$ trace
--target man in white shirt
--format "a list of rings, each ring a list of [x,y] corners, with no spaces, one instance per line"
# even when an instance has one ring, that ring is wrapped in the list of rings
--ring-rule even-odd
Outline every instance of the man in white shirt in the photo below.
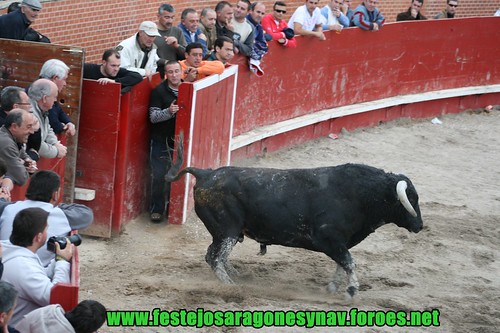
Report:
[[[320,0],[305,0],[305,5],[298,7],[290,19],[288,24],[289,28],[293,29],[296,35],[311,36],[319,38],[321,40],[326,40],[322,27],[323,23],[323,18],[320,10],[317,6]]]
[[[246,17],[249,12],[251,4],[249,0],[239,0],[234,8],[234,19],[232,22],[234,36],[233,34],[235,53],[240,53],[248,57],[250,56],[253,48],[254,40],[253,26],[246,20]]]
[[[321,9],[321,13],[325,19],[323,26],[323,30],[333,30],[338,33],[344,28],[349,27],[350,22],[346,15],[342,13],[341,8],[343,4],[343,0],[331,0],[328,4]]]
[[[121,42],[116,48],[121,57],[121,67],[133,71],[137,72],[144,77],[149,77],[156,71],[159,58],[157,54],[157,47],[154,43],[156,37],[160,37],[156,23],[149,21],[145,21],[140,24],[139,30],[136,34]]]

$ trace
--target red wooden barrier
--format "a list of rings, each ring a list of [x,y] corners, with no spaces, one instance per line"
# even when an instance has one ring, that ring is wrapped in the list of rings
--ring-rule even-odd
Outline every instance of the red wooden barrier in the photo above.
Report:
[[[258,79],[247,70],[246,60],[239,57],[235,61],[242,65],[239,72],[234,130],[234,135],[238,136],[259,127],[276,123],[322,110],[404,95],[415,94],[454,88],[500,84],[500,43],[492,42],[500,40],[500,20],[494,17],[446,20],[430,20],[423,22],[402,22],[387,24],[379,32],[369,32],[356,28],[344,29],[341,34],[326,32],[327,40],[323,41],[313,38],[298,37],[298,48],[286,49],[270,41],[270,51],[264,58],[262,64],[265,75]]]
[[[496,56],[500,50],[500,44],[490,42],[500,39],[500,20],[493,17],[417,22],[401,22],[385,25],[379,32],[368,32],[355,28],[344,29],[341,34],[327,32],[327,40],[323,42],[316,39],[298,37],[298,47],[294,49],[284,49],[270,42],[270,52],[265,56],[262,66],[266,74],[258,80],[247,71],[245,59],[237,58],[236,62],[241,65],[238,83],[238,100],[235,117],[233,144],[231,148],[233,158],[247,157],[299,143],[334,132],[338,132],[340,123],[351,123],[353,128],[369,126],[400,117],[428,117],[450,112],[459,112],[464,109],[499,103],[500,95],[500,58]]]
[[[50,304],[60,304],[66,312],[72,310],[78,303],[80,280],[79,257],[78,250],[75,246],[71,264],[71,272],[70,270],[71,278],[70,283],[57,283],[51,290],[50,300]]]
[[[147,111],[151,89],[151,84],[147,79],[133,87],[131,91],[121,96],[120,91],[120,84],[113,84],[101,85],[92,80],[83,80],[80,125],[80,141],[78,147],[76,187],[81,188],[95,190],[95,199],[91,201],[74,201],[85,204],[94,210],[94,223],[81,233],[89,235],[104,237],[110,237],[112,232],[119,232],[123,224],[138,216],[145,209],[146,201],[146,193],[149,176],[148,158],[149,154],[149,123],[147,117]]]
[[[183,83],[179,90],[178,102],[181,109],[177,114],[176,125],[176,133],[183,131],[185,136],[184,145],[184,166],[194,166],[202,168],[215,168],[225,165],[229,165],[230,159],[230,142],[232,135],[237,75],[237,66],[232,66],[220,75],[214,75],[193,83]],[[187,218],[187,214],[192,207],[192,187],[194,183],[194,178],[189,175],[176,182],[172,183],[169,208],[168,223],[177,224],[184,223]]]

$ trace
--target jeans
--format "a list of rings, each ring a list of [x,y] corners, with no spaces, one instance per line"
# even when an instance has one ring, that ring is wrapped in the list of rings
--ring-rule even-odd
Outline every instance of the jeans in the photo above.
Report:
[[[172,151],[167,146],[166,142],[151,140],[150,151],[151,182],[150,214],[157,213],[164,214],[168,204],[170,193],[170,183],[166,183],[165,176],[171,165],[172,157]]]

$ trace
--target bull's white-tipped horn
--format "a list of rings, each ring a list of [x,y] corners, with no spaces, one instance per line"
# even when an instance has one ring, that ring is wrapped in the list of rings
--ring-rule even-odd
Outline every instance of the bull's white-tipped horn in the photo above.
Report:
[[[402,180],[397,183],[396,189],[399,201],[400,201],[403,206],[413,217],[417,217],[417,213],[416,212],[409,201],[409,200],[406,193],[407,186],[407,182],[403,180]]]

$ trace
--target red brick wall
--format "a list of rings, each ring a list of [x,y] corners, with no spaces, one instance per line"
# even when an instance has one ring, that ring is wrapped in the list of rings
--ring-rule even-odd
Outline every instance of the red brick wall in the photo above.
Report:
[[[156,12],[159,5],[166,2],[172,4],[177,10],[176,20],[178,24],[181,12],[184,8],[193,7],[198,10],[207,7],[215,7],[217,0],[186,1],[182,0],[161,1],[141,0],[70,0],[46,1],[42,0],[43,8],[38,20],[33,27],[49,37],[53,43],[80,46],[86,49],[86,58],[88,62],[98,62],[104,49],[115,46],[122,40],[132,35],[142,21],[147,20],[156,21]],[[500,6],[500,0],[459,0],[459,6],[457,10],[457,17],[476,16],[491,16]],[[378,5],[388,22],[394,22],[396,14],[409,8],[410,0],[379,0]],[[424,0],[423,14],[430,17],[444,9],[446,0]],[[303,4],[305,0],[285,0],[289,8],[286,19],[290,17],[296,7]],[[265,0],[267,13],[271,11],[274,0]],[[3,1],[0,8],[4,8],[12,1]],[[320,0],[321,7],[327,4],[330,0]],[[352,0],[353,7],[357,6],[362,1]],[[0,11],[5,13],[5,8]],[[232,4],[237,0],[231,0]]]

